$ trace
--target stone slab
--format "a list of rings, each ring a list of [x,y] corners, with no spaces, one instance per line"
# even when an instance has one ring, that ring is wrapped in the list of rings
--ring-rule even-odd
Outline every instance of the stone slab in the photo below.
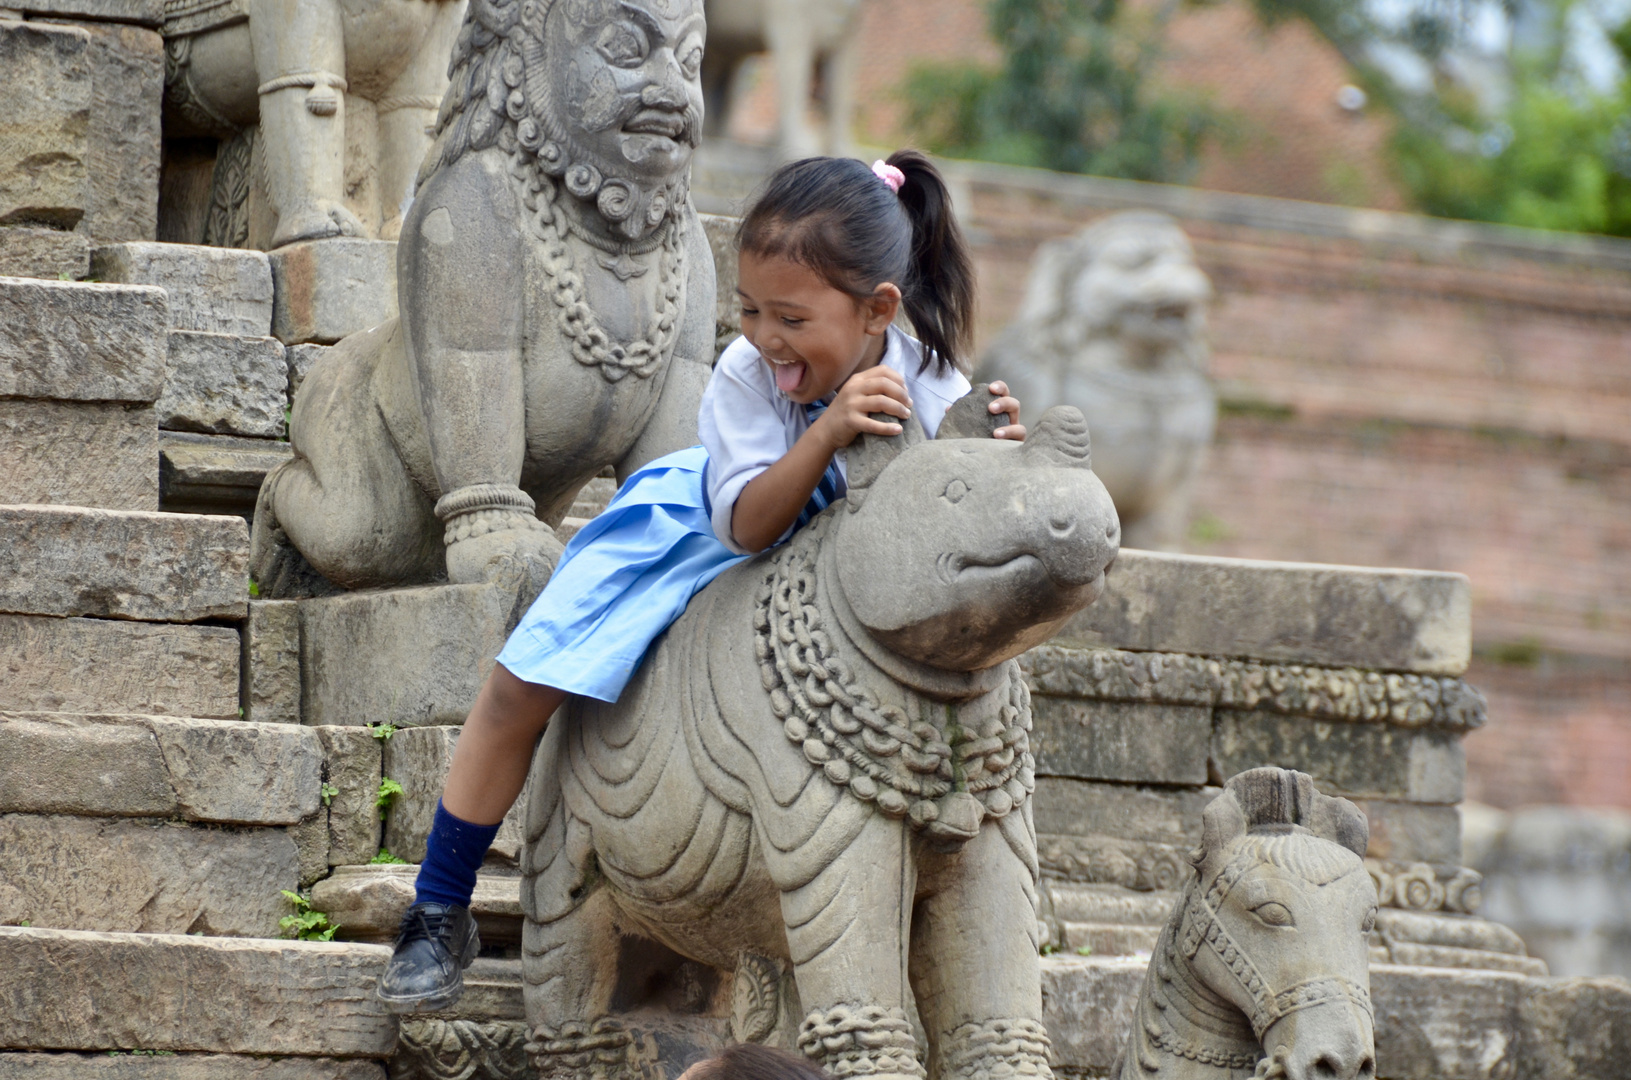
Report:
[[[90,243],[84,233],[50,228],[14,225],[0,227],[0,276],[79,280],[89,275]]]
[[[1031,741],[1036,754],[1038,774],[1094,780],[1165,784],[1201,785],[1207,781],[1207,753],[1212,734],[1211,710],[1207,707],[1078,700],[1037,696],[1032,698],[1034,726]]]
[[[7,90],[4,109],[0,109],[0,225],[46,225],[61,229],[73,229],[84,216],[90,197],[89,168],[93,59],[90,36],[83,29],[0,20],[0,70],[5,72]]]
[[[272,334],[287,344],[312,343],[332,344],[348,334],[375,327],[397,315],[396,242],[349,238],[333,238],[287,245],[269,254],[275,289]]]
[[[28,921],[35,927],[129,932],[276,937],[280,932],[277,921],[290,910],[278,891],[298,884],[298,861],[294,842],[280,829],[231,830],[127,819],[0,814],[0,925]],[[1,964],[9,979],[0,979],[0,1003],[5,1001],[7,983],[17,970]],[[63,1048],[87,1048],[83,1043]]]
[[[137,714],[234,719],[238,713],[239,643],[237,630],[220,627],[121,622],[93,619],[0,614],[0,710],[100,714],[113,710]]]
[[[286,346],[285,354],[288,370],[288,390],[291,406],[296,393],[315,363],[333,346],[305,343]]]
[[[242,337],[223,334],[177,331],[168,336],[168,362],[165,386],[156,406],[161,427],[166,429],[280,439],[286,433],[287,371],[281,343],[273,337]]]
[[[164,509],[181,512],[232,513],[251,518],[261,484],[268,472],[294,456],[289,443],[272,439],[166,431],[158,435],[160,498]]]
[[[1201,812],[1210,800],[1220,793],[1216,788],[1168,788],[1089,782],[1059,778],[1039,777],[1032,805],[1037,832],[1084,836],[1106,836],[1120,839],[1194,847],[1200,840]]]
[[[414,901],[417,866],[336,866],[334,873],[314,887],[311,898],[314,909],[323,911],[342,928],[337,936],[349,940],[392,942],[398,930],[402,915]],[[520,877],[479,874],[469,909],[475,914],[484,943],[499,941],[519,941],[523,915],[520,898],[521,881]]]
[[[1631,982],[1615,977],[1557,979],[1532,989],[1519,1007],[1525,1040],[1517,1056],[1519,1080],[1624,1080],[1631,1057]]]
[[[118,715],[88,716],[60,713],[0,713],[0,813],[181,817],[191,821],[226,824],[291,825],[318,811],[322,758],[318,737],[308,729],[230,721]]]
[[[1162,927],[1171,916],[1178,894],[1170,892],[1136,892],[1112,886],[1080,885],[1050,882],[1045,884],[1054,915],[1058,920],[1091,923],[1113,923]]]
[[[426,842],[461,728],[454,726],[433,726],[399,730],[384,743],[383,775],[398,782],[404,789],[388,810],[384,829],[384,846],[394,855],[415,864],[424,861]],[[488,856],[512,863],[518,859],[524,836],[524,818],[531,785],[531,778],[499,826]]]
[[[495,588],[485,585],[455,585],[360,593],[301,601],[302,638],[303,720],[311,725],[361,725],[384,722],[400,727],[462,723],[506,638],[508,606]]]
[[[298,605],[293,601],[250,600],[248,604],[248,616],[242,629],[241,698],[244,720],[265,723],[300,723],[299,622]]]
[[[156,234],[161,150],[161,122],[165,69],[164,41],[157,31],[130,25],[80,23],[79,28],[90,36],[92,98],[87,136],[88,201],[79,229],[99,242],[153,240]]]
[[[271,332],[273,287],[270,263],[265,252],[184,244],[156,243],[124,243],[99,246],[91,254],[91,271],[100,281],[157,286],[168,291],[170,329],[262,338]]]
[[[1134,1016],[1138,996],[1144,980],[1147,961],[1129,957],[1068,957],[1045,957],[1042,963],[1043,1018],[1052,1044],[1052,1062],[1056,1071],[1062,1067],[1104,1075],[1119,1065],[1119,1057]]]
[[[175,622],[246,617],[249,532],[242,518],[118,511],[61,506],[0,506],[0,612]]]
[[[0,397],[41,398],[68,401],[115,401],[153,403],[163,389],[166,366],[166,299],[164,291],[149,287],[0,277]]]
[[[0,399],[0,504],[44,503],[151,512],[159,510],[160,484],[158,418],[151,405],[51,401],[32,399]]]
[[[296,848],[299,874],[300,889],[307,889],[330,873],[328,824],[326,812],[320,811],[300,823],[289,827],[287,831]]]
[[[8,0],[6,6],[36,16],[60,17],[75,19],[129,23],[156,28],[163,23],[163,0]]]
[[[22,1053],[0,1053],[0,1080],[386,1080],[385,1066],[375,1061],[349,1059],[292,1057],[268,1058],[239,1055],[203,1054],[86,1054],[26,1052]]]
[[[740,218],[701,213],[699,217],[714,257],[716,276],[716,346],[722,348],[740,332],[741,302],[737,288],[739,280],[739,255],[735,240]]]
[[[386,946],[38,930],[0,927],[0,968],[9,974],[0,984],[0,1049],[97,1050],[120,1048],[269,1055],[386,1057],[394,1050],[397,1024],[373,995],[377,980],[391,952]]]
[[[1157,926],[1130,925],[1115,923],[1089,923],[1061,921],[1059,946],[1066,951],[1081,956],[1149,956],[1156,947],[1162,928]]]
[[[1461,865],[1461,817],[1456,806],[1428,805],[1377,799],[1353,799],[1366,816],[1370,827],[1368,857],[1406,863],[1415,862],[1454,866]]]
[[[1299,770],[1313,776],[1320,791],[1330,795],[1398,799],[1412,802],[1454,804],[1463,799],[1467,758],[1460,737],[1442,730],[1401,728],[1386,724],[1318,720],[1302,717],[1219,709],[1216,713],[1211,740],[1211,759],[1223,779],[1252,768],[1270,765]]]
[[[1055,641],[1064,645],[1163,651],[1443,675],[1461,675],[1470,660],[1470,584],[1464,576],[1450,573],[1203,557],[1124,549],[1110,572],[1107,593],[1065,625]]]
[[[382,774],[383,746],[367,728],[324,726],[314,729],[324,748],[325,762],[325,782],[333,792],[327,807],[329,865],[337,866],[365,864],[376,856],[381,846],[381,823],[376,801]]]

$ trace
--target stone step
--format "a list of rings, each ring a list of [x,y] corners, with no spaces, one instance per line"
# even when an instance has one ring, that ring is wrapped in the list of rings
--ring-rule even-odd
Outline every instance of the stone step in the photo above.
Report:
[[[350,334],[373,328],[397,316],[396,241],[341,237],[285,245],[269,255],[274,284],[274,307],[271,333],[288,345],[307,343],[331,344]]]
[[[136,242],[98,246],[91,254],[91,273],[103,282],[145,285],[163,288],[168,293],[169,329],[246,337],[264,337],[272,333],[273,283],[269,257],[261,251],[168,243]]]
[[[241,1055],[384,1058],[396,1047],[397,1025],[373,994],[391,950],[375,945],[53,930],[0,928],[0,1049],[55,1051],[142,1050]]]
[[[1154,949],[1162,928],[1158,926],[1078,922],[1061,920],[1061,946],[1064,951],[1081,955],[1104,956],[1148,956]]]
[[[175,330],[168,335],[168,363],[164,390],[155,406],[162,429],[279,439],[286,435],[286,411],[289,406],[288,369],[283,346],[276,338]]]
[[[243,620],[247,613],[249,535],[246,523],[239,517],[166,514],[41,505],[0,505],[0,614],[78,616],[161,622],[192,622],[207,619]]]
[[[336,937],[354,941],[387,942],[394,940],[402,916],[413,902],[418,865],[388,866],[340,866],[311,889],[312,908],[327,913],[331,922],[342,927]],[[483,873],[478,876],[470,907],[477,920],[483,944],[520,944],[523,915],[520,904],[521,878]]]
[[[362,1059],[276,1057],[217,1054],[187,1054],[111,1051],[99,1054],[26,1052],[20,1053],[0,1053],[0,1080],[385,1080],[385,1068],[380,1062]]]
[[[102,619],[0,614],[0,710],[31,712],[45,711],[87,714],[123,713],[233,720],[239,713],[240,632],[230,627],[118,621]]]
[[[294,456],[289,442],[272,439],[162,431],[159,436],[159,500],[163,511],[177,513],[233,514],[248,518],[253,514],[261,484],[268,472]]]
[[[1147,891],[1135,892],[1116,886],[1093,885],[1044,880],[1043,887],[1047,889],[1055,917],[1063,921],[1110,923],[1161,927],[1171,916],[1178,894],[1166,891]]]

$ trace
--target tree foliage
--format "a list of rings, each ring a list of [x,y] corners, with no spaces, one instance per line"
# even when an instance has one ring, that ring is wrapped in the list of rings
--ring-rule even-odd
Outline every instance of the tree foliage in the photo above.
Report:
[[[908,133],[934,151],[953,156],[1142,180],[1173,181],[1187,177],[1203,144],[1226,130],[1225,117],[1196,98],[1152,90],[1148,75],[1158,55],[1159,32],[1175,4],[1150,5],[1132,9],[1117,0],[989,0],[987,11],[991,37],[1002,45],[1003,59],[996,67],[972,67],[965,64],[921,64],[912,69],[903,88]]]

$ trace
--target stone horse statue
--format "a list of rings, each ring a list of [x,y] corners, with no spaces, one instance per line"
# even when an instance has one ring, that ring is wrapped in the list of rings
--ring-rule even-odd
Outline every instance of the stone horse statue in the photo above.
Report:
[[[713,360],[715,287],[712,253],[689,196],[689,165],[702,128],[700,73],[704,28],[701,0],[472,0],[453,55],[452,83],[398,248],[399,318],[346,338],[314,365],[295,398],[290,426],[295,458],[269,474],[259,494],[252,546],[252,572],[266,595],[298,595],[314,587],[308,570],[345,589],[450,581],[512,584],[523,607],[546,581],[562,548],[552,532],[585,482],[614,465],[619,479],[658,456],[696,443],[696,413]]]
[[[659,1078],[676,1072],[639,1010],[656,966],[644,941],[717,971],[732,972],[744,955],[791,965],[797,995],[785,1037],[836,1075],[908,1080],[925,1076],[911,1022],[913,998],[927,1038],[928,1077],[1051,1077],[1040,990],[1029,694],[1013,659],[1098,597],[1120,544],[1112,502],[1091,470],[1087,426],[1074,408],[1050,409],[1023,445],[992,440],[979,388],[948,414],[935,441],[925,441],[915,419],[894,439],[864,436],[848,452],[849,493],[781,548],[731,568],[703,592],[654,648],[616,706],[574,699],[540,743],[525,833],[523,971],[534,1058],[541,1077]],[[764,1037],[769,1023],[734,1026],[737,1039]],[[691,1006],[705,1013],[713,996],[701,992]]]
[[[1375,889],[1362,861],[1369,835],[1364,813],[1347,800],[1320,795],[1306,774],[1269,767],[1237,774],[1203,813],[1203,840],[1193,857],[1196,869],[1156,945],[1116,1080],[1370,1080],[1375,1076],[1373,1016],[1368,979],[1369,937],[1378,909]]]

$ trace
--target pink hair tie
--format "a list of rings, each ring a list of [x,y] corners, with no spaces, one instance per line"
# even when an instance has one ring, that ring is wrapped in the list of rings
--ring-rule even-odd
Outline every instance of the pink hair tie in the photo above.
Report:
[[[898,194],[906,179],[905,174],[898,168],[881,159],[874,162],[872,169],[873,173],[895,193]]]

